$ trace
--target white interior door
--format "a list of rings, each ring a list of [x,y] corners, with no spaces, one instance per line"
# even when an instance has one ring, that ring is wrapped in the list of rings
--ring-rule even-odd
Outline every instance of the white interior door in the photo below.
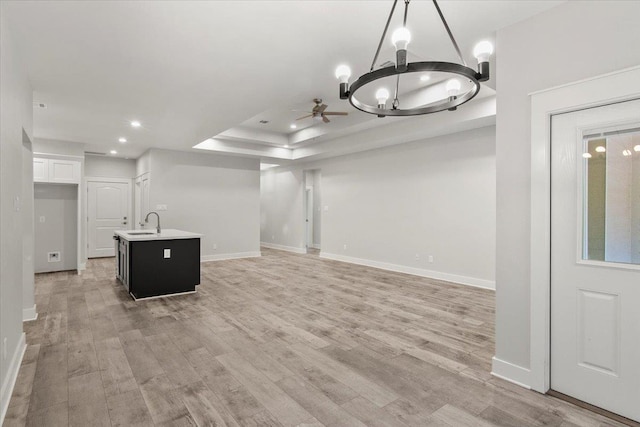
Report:
[[[313,247],[313,231],[314,227],[313,218],[313,188],[306,188],[306,222],[306,247],[309,248]]]
[[[634,420],[640,420],[640,99],[553,116],[551,134],[551,387],[557,391]]]
[[[88,258],[115,256],[115,250],[113,236],[115,230],[129,229],[130,189],[129,183],[120,182],[87,181],[88,193],[88,202],[87,206],[88,216]]]

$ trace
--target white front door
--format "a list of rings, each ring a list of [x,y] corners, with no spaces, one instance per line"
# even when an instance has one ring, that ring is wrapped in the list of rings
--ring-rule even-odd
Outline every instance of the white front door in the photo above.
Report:
[[[552,116],[551,126],[551,389],[640,422],[640,100],[636,100]]]
[[[88,217],[88,258],[115,256],[115,250],[113,236],[115,230],[129,229],[130,218],[129,207],[130,200],[129,183],[123,182],[87,181],[88,197],[87,211]]]

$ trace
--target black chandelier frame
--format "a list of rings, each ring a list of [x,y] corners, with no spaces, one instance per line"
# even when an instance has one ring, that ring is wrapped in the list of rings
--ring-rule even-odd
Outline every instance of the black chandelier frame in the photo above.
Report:
[[[340,83],[340,99],[347,99],[357,109],[366,113],[374,114],[379,117],[392,116],[411,116],[427,114],[448,110],[453,112],[459,106],[473,99],[479,92],[481,87],[480,83],[490,79],[490,69],[488,61],[479,62],[477,71],[467,66],[455,39],[436,0],[432,0],[434,5],[454,47],[462,63],[427,61],[391,65],[375,70],[375,64],[377,60],[398,0],[394,0],[393,5],[390,12],[373,60],[370,71],[362,75],[348,87],[349,83]],[[461,94],[450,96],[446,99],[414,108],[401,109],[398,97],[400,76],[407,73],[423,73],[425,72],[439,72],[453,74],[463,77],[472,83],[472,88]],[[357,91],[363,87],[382,78],[393,76],[397,76],[395,92],[391,108],[383,108],[379,105],[371,105],[360,100],[355,96]],[[405,6],[403,24],[406,28],[409,0],[404,0]],[[403,54],[406,59],[406,53]]]

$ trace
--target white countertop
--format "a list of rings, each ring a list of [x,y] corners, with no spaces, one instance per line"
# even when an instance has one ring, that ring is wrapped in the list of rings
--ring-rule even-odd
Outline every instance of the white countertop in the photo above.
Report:
[[[174,229],[162,229],[160,234],[156,233],[155,229],[151,228],[150,229],[136,230],[119,230],[114,232],[114,234],[128,241],[140,241],[163,240],[183,239],[200,238],[204,236],[201,234],[185,231]],[[150,234],[138,234],[140,233],[152,233]]]

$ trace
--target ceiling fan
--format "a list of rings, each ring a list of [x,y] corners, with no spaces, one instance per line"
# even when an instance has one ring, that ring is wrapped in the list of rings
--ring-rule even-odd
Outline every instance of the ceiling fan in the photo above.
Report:
[[[327,116],[332,115],[338,115],[343,116],[348,115],[348,112],[337,112],[325,111],[328,106],[322,103],[322,99],[316,98],[313,100],[316,105],[315,105],[310,113],[310,114],[304,116],[295,120],[301,120],[306,118],[311,117],[315,120],[321,120],[325,123],[331,122]]]

